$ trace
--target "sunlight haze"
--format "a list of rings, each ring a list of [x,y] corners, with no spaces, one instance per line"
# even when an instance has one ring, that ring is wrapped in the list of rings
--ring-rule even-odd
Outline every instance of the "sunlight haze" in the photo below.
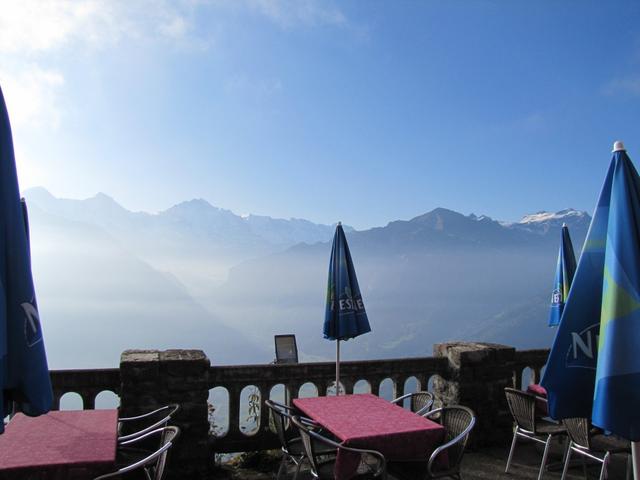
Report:
[[[23,1],[0,1],[0,80],[11,116],[21,189],[42,185],[58,197],[85,198],[104,191],[132,210],[159,211],[190,198],[201,198],[235,213],[304,218],[320,223],[342,221],[357,228],[380,226],[398,218],[407,219],[439,206],[511,221],[542,209],[554,211],[569,207],[591,211],[614,139],[624,139],[632,155],[637,149],[636,121],[640,91],[640,39],[635,24],[640,8],[637,2],[513,2],[484,0],[459,2],[336,2],[255,0],[167,1]]]

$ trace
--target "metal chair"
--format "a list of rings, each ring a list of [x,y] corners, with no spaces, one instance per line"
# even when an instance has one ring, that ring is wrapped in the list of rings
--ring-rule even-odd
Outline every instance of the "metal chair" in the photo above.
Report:
[[[570,418],[562,420],[567,432],[570,441],[561,478],[564,480],[568,470],[571,454],[573,452],[601,463],[600,480],[607,478],[607,469],[612,454],[625,453],[628,455],[627,462],[626,479],[629,480],[630,476],[630,463],[631,457],[630,442],[610,435],[605,435],[603,431],[592,427],[588,419],[584,418]],[[584,472],[586,477],[586,465],[583,463]]]
[[[290,421],[297,427],[300,434],[313,478],[320,480],[333,480],[335,476],[335,468],[337,455],[327,455],[326,451],[335,452],[341,451],[361,455],[357,475],[351,478],[364,480],[373,478],[382,480],[386,480],[386,461],[384,455],[378,451],[348,447],[334,441],[314,431],[299,417],[293,416]]]
[[[122,443],[138,437],[156,429],[167,426],[172,417],[180,408],[178,404],[170,404],[137,416],[129,417],[120,417],[118,420],[118,443]],[[125,430],[130,430],[141,425],[145,426],[131,433],[123,434]]]
[[[429,457],[423,461],[389,462],[388,467],[389,472],[392,476],[402,479],[413,479],[417,478],[430,479],[443,478],[447,477],[461,479],[460,469],[462,460],[470,433],[476,422],[475,413],[470,409],[463,406],[449,406],[433,410],[423,416],[437,422],[445,427],[445,436],[444,443],[433,451]]]
[[[285,470],[288,463],[292,463],[296,467],[293,480],[296,480],[305,459],[305,452],[303,443],[300,436],[292,437],[287,428],[295,410],[291,407],[269,399],[265,401],[266,406],[270,409],[270,415],[278,437],[281,444],[282,458],[276,479],[280,479],[282,474]],[[317,450],[327,454],[335,452],[335,448],[327,448],[322,445],[316,445]],[[304,423],[310,428],[319,428],[311,419],[303,419]]]
[[[427,391],[420,391],[412,393],[406,394],[394,399],[390,402],[402,406],[403,406],[405,399],[410,399],[410,410],[419,415],[423,415],[430,410],[434,402],[434,398],[433,394]]]
[[[164,476],[168,451],[179,434],[179,428],[174,426],[169,426],[156,429],[146,433],[136,438],[124,441],[123,445],[128,446],[155,436],[160,437],[160,448],[149,455],[131,464],[121,468],[114,472],[102,475],[93,480],[102,480],[121,476],[135,470],[141,470],[147,480],[162,480]]]
[[[536,401],[541,398],[533,394],[512,388],[505,388],[505,394],[509,408],[515,422],[515,426],[513,438],[505,470],[508,474],[518,437],[526,438],[545,445],[541,464],[538,476],[538,480],[542,479],[546,465],[550,444],[553,437],[566,434],[566,430],[564,426],[544,419],[536,415]]]

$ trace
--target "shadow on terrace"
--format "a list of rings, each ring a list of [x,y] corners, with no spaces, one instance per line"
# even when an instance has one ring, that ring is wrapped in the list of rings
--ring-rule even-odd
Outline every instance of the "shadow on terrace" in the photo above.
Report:
[[[317,392],[324,395],[335,376],[335,363],[318,363],[216,366],[199,350],[131,350],[123,352],[119,369],[51,371],[55,400],[54,408],[59,408],[61,396],[73,391],[81,397],[85,409],[95,408],[95,396],[107,390],[120,396],[120,416],[132,416],[173,402],[182,406],[173,423],[181,428],[182,435],[171,451],[166,479],[197,479],[220,478],[248,479],[275,478],[275,470],[261,472],[255,469],[220,467],[219,460],[224,454],[235,452],[266,452],[261,458],[276,454],[280,445],[264,403],[266,399],[286,395],[289,400]],[[466,479],[512,478],[517,479],[537,478],[542,450],[535,445],[523,444],[518,447],[509,474],[503,473],[513,430],[513,423],[504,395],[504,387],[519,388],[538,381],[548,355],[548,350],[517,351],[509,346],[480,343],[456,342],[434,345],[433,357],[341,362],[341,379],[346,393],[369,392],[385,397],[398,395],[419,389],[429,389],[436,397],[436,405],[463,405],[473,409],[477,418],[462,465],[462,476]],[[610,469],[610,478],[624,478],[624,463],[615,461]],[[560,461],[563,445],[553,445],[550,462]],[[568,478],[582,478],[582,468],[571,469]],[[560,471],[549,470],[543,478],[560,478]],[[248,427],[245,422],[248,412],[254,423]],[[216,412],[209,402],[215,398]],[[268,465],[277,468],[278,460]],[[307,472],[297,478],[309,478]],[[595,466],[591,475],[598,475]]]

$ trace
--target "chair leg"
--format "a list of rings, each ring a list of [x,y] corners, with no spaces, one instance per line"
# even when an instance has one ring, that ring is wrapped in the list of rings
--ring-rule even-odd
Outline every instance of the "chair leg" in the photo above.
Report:
[[[513,439],[512,442],[505,470],[505,473],[509,473],[508,472],[517,441],[517,437],[518,427],[516,427],[514,431]]]
[[[566,454],[564,464],[561,480],[565,480],[569,465],[572,451],[571,447],[573,442],[569,441],[569,447]]]
[[[628,453],[627,457],[626,474],[625,478],[626,480],[630,480],[631,476],[632,462],[632,455]]]
[[[570,438],[569,440],[568,436],[563,436],[559,438],[566,440],[566,442],[563,453],[562,460],[563,466],[567,455],[570,450]]]
[[[608,474],[608,465],[610,458],[610,452],[607,452],[604,457],[602,462],[602,466],[600,474],[599,480],[604,480],[607,478]]]
[[[279,468],[277,473],[276,480],[280,480],[282,473],[285,467],[287,461],[287,457],[286,454],[283,453]]]
[[[293,478],[293,480],[297,480],[301,467],[303,460],[304,462],[304,457],[300,457],[296,462],[296,469]]]
[[[552,436],[548,435],[545,445],[542,461],[539,472],[538,479],[538,480],[542,480],[544,473],[545,468],[549,449]]]

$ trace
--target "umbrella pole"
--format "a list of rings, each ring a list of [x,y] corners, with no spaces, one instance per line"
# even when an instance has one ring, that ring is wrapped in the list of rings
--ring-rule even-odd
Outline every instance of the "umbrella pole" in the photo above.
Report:
[[[640,480],[640,442],[631,442],[632,457],[633,467],[633,476],[634,480]]]
[[[340,341],[338,338],[336,341],[336,396],[340,394]]]

